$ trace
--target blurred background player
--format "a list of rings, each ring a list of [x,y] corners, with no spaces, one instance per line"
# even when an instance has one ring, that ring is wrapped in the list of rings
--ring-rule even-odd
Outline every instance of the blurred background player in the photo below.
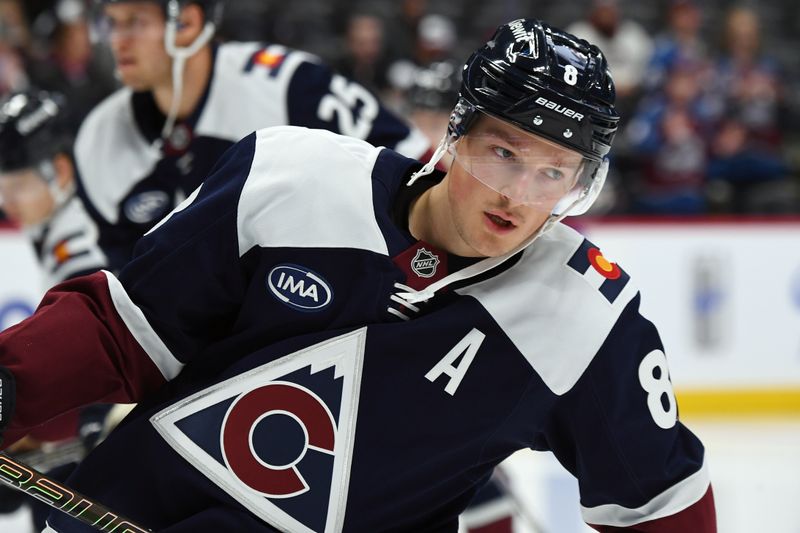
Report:
[[[126,86],[101,103],[82,124],[75,147],[80,192],[100,231],[99,243],[109,259],[109,267],[116,271],[130,258],[135,241],[200,185],[220,155],[232,144],[255,129],[286,124],[325,129],[366,140],[374,145],[390,147],[410,157],[423,158],[431,147],[423,134],[392,114],[363,86],[331,71],[314,56],[278,45],[234,42],[215,44],[212,40],[223,4],[217,0],[101,0],[102,16],[121,82]]]
[[[0,105],[0,204],[10,220],[20,226],[31,240],[42,269],[45,287],[50,287],[64,280],[97,271],[105,265],[106,260],[96,243],[97,229],[75,194],[72,142],[62,95],[33,90],[12,95]],[[38,427],[9,450],[57,479],[65,479],[89,449],[94,446],[106,428],[106,417],[111,408],[106,405],[97,405],[63,415]],[[10,489],[2,489],[0,512],[11,512],[23,503]],[[34,527],[41,531],[49,509],[45,504],[32,504]],[[29,504],[37,501],[25,498]]]
[[[0,109],[0,199],[4,211],[11,221],[21,226],[32,241],[45,276],[45,285],[49,287],[68,278],[96,271],[106,264],[106,258],[96,245],[97,229],[75,194],[75,177],[72,155],[72,138],[64,121],[63,99],[58,95],[45,92],[31,91],[14,94],[3,103]]]

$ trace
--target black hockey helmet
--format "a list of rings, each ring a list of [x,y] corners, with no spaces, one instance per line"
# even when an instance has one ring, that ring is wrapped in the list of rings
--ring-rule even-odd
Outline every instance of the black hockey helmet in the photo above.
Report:
[[[22,169],[39,167],[60,153],[71,155],[72,137],[65,120],[65,101],[62,94],[31,90],[12,94],[0,104],[0,172],[11,172]]]
[[[608,170],[607,157],[620,119],[615,109],[615,88],[605,57],[595,45],[534,19],[518,19],[499,27],[489,41],[470,56],[463,68],[459,100],[451,116],[448,128],[447,143],[451,144],[466,134],[480,113],[502,120],[526,132],[537,135],[583,156],[584,164],[573,189],[558,202],[552,210],[554,216],[577,215],[586,212],[600,193]]]
[[[452,135],[461,136],[469,127],[474,110],[481,111],[578,152],[588,159],[600,161],[608,154],[620,120],[614,106],[615,90],[605,57],[597,47],[572,35],[534,19],[519,19],[499,27],[492,38],[468,59],[463,70],[459,107],[450,125]]]
[[[459,89],[461,81],[461,64],[454,61],[437,61],[420,68],[415,71],[412,78],[412,84],[408,91],[407,98],[409,105],[414,108],[451,111],[458,100]]]

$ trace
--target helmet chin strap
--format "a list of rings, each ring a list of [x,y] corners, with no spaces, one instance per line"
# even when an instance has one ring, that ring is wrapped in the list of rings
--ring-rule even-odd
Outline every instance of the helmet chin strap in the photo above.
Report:
[[[431,174],[434,170],[436,165],[441,159],[451,146],[453,140],[451,135],[446,134],[441,140],[434,152],[424,166],[411,175],[406,185],[410,186],[421,177]]]
[[[168,139],[172,132],[178,115],[183,89],[183,74],[186,61],[210,41],[216,30],[216,24],[210,21],[206,22],[200,35],[189,45],[185,47],[178,47],[176,43],[177,39],[178,21],[180,10],[180,6],[177,0],[171,0],[166,8],[168,12],[164,38],[165,48],[169,56],[173,59],[172,70],[173,95],[168,115],[161,133],[162,139]]]

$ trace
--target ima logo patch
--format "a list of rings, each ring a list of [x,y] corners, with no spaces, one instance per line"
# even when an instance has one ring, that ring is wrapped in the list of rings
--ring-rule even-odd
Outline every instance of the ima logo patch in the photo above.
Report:
[[[580,274],[607,299],[609,303],[613,303],[625,287],[630,279],[628,275],[615,263],[611,262],[603,256],[601,250],[585,238],[581,245],[566,264]]]
[[[338,532],[342,530],[347,498],[366,335],[366,327],[282,357],[208,388],[154,415],[150,421],[166,441],[192,465],[260,518],[283,532]]]
[[[162,217],[171,209],[170,201],[170,197],[165,191],[146,191],[133,196],[124,202],[123,209],[124,214],[128,220],[138,224],[142,224],[151,222]]]
[[[309,312],[318,311],[328,306],[333,298],[333,292],[329,285],[321,276],[302,266],[289,264],[284,264],[274,267],[267,276],[267,285],[271,293],[280,301],[297,310]]]
[[[424,248],[421,248],[417,250],[415,257],[411,260],[411,268],[414,273],[420,277],[425,278],[430,278],[435,275],[437,267],[440,262],[439,257]]]

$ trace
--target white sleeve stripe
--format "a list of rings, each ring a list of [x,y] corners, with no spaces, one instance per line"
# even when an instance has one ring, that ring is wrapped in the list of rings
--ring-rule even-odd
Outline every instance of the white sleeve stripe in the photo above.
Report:
[[[589,508],[581,506],[582,515],[585,522],[591,524],[621,527],[627,527],[641,523],[673,515],[691,506],[703,497],[707,491],[710,484],[710,478],[705,460],[703,466],[695,473],[660,494],[641,507],[632,509],[613,504],[602,505]]]
[[[170,351],[150,325],[140,308],[133,303],[117,278],[108,271],[102,270],[107,277],[109,290],[114,306],[128,329],[156,366],[167,381],[175,378],[184,366]]]

